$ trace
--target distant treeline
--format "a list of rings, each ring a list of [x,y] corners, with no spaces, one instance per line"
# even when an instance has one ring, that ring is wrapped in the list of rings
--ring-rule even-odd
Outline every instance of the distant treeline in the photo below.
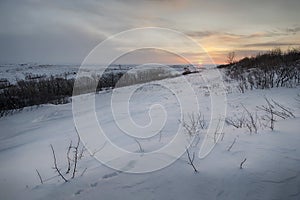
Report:
[[[225,65],[221,65],[217,68],[225,68],[226,79],[230,81],[232,79],[238,81],[238,87],[241,92],[243,92],[248,89],[265,89],[277,87],[294,87],[300,84],[300,49],[291,49],[285,52],[283,52],[278,48],[265,53],[261,53],[256,56],[252,57],[246,57],[237,62],[235,62]]]
[[[18,80],[15,85],[10,83],[4,79],[0,79],[0,117],[29,106],[37,105],[49,103],[56,104],[61,104],[70,102],[73,91],[75,80],[74,78],[69,79],[65,76],[58,77],[52,76],[48,77],[43,75],[27,75],[24,80]],[[123,72],[113,73],[115,72],[104,73],[101,77],[96,75],[95,74],[89,77],[81,77],[76,79],[76,95],[92,92],[99,92],[99,91],[116,87],[120,87],[162,79],[177,76],[163,69],[148,69],[141,71],[136,71],[136,73],[129,73]]]

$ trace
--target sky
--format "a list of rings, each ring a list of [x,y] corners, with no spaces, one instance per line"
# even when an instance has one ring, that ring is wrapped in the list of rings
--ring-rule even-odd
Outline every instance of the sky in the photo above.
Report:
[[[207,1],[197,0],[71,0],[0,0],[0,63],[23,63],[32,62],[46,64],[80,64],[95,46],[113,35],[130,29],[148,27],[158,27],[170,29],[186,34],[202,46],[215,63],[225,63],[228,52],[235,51],[238,58],[249,56],[278,47],[284,50],[300,46],[300,0],[211,0]],[[182,63],[180,59],[174,58],[173,54],[159,51],[148,50],[135,54],[138,55],[120,59],[119,62],[135,64],[139,62],[147,62],[151,56],[151,62]],[[206,62],[198,50],[185,48],[183,54],[193,63],[201,63]],[[125,45],[122,40],[111,48],[118,49]],[[177,46],[179,52],[182,46]]]

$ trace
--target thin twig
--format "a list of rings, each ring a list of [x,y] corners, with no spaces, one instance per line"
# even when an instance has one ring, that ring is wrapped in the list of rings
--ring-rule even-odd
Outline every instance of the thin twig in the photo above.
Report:
[[[284,111],[288,113],[288,115],[291,115],[288,117],[292,117],[295,118],[295,116],[290,109],[285,107],[272,99],[272,102]]]
[[[78,160],[79,158],[79,160],[83,158],[84,157],[84,153],[86,150],[87,149],[83,146],[81,149],[79,156]]]
[[[219,129],[221,118],[219,118],[218,123],[216,129],[214,133],[214,142],[216,145],[217,142],[218,137],[217,139],[217,137]]]
[[[74,163],[74,167],[72,177],[72,179],[75,177],[77,165],[78,159],[78,150],[80,143],[80,137],[77,129],[75,126],[75,128],[77,135],[77,145],[73,148],[75,148]]]
[[[245,163],[247,159],[245,158],[240,164],[240,169],[243,169],[243,164]]]
[[[139,141],[136,139],[134,139],[138,145],[140,150],[140,152],[144,152],[144,150],[141,145]]]
[[[69,155],[70,153],[70,151],[72,147],[72,141],[71,139],[70,144],[68,148],[67,155],[68,167],[66,173],[67,174],[70,172],[71,168],[71,159]]]
[[[186,152],[188,156],[189,161],[188,164],[190,164],[193,168],[196,173],[198,172],[198,171],[195,166],[194,163],[195,153],[193,153],[193,157],[191,158],[188,148],[186,148]]]
[[[105,142],[99,149],[94,151],[91,155],[91,156],[95,156],[95,154],[99,152],[106,146],[107,142],[106,140]]]
[[[85,168],[81,174],[80,176],[83,176],[84,174],[87,170],[87,168]]]
[[[234,140],[227,150],[228,151],[230,151],[235,143],[236,141],[236,137]]]
[[[51,143],[50,146],[52,150],[53,157],[54,161],[54,168],[62,179],[66,182],[68,182],[68,181],[62,174],[57,165],[56,157],[53,146],[52,145]]]
[[[43,180],[38,170],[36,169],[37,174],[40,180],[41,184],[43,184]]]
[[[257,127],[256,123],[257,119],[255,121],[253,115],[243,104],[241,104],[244,109],[247,113],[249,118],[250,118],[250,123],[252,124],[247,124],[248,130],[249,128],[250,133],[252,132],[252,128],[253,128],[255,133],[257,133]]]

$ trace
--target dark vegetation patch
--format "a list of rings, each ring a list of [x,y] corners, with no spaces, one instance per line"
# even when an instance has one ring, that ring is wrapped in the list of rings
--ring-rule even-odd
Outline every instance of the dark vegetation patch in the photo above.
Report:
[[[248,89],[265,89],[277,87],[296,87],[300,82],[300,49],[293,49],[283,52],[279,49],[275,49],[266,53],[260,54],[256,56],[250,58],[246,57],[237,62],[235,62],[225,65],[221,65],[217,68],[224,68],[227,81],[233,80],[238,81],[238,87],[241,92],[243,92]]]
[[[52,76],[48,77],[44,75],[36,75],[28,74],[24,80],[17,80],[16,84],[12,84],[6,79],[0,79],[0,117],[4,116],[23,109],[25,107],[49,103],[54,104],[62,104],[70,102],[73,94],[73,87],[76,86],[76,95],[93,92],[98,92],[104,90],[136,84],[143,83],[155,80],[159,80],[171,77],[177,76],[163,69],[151,69],[136,71],[136,73],[126,73],[126,71],[121,72],[107,71],[101,76],[95,74],[88,76],[77,78],[76,83],[74,78],[67,78],[67,76]]]

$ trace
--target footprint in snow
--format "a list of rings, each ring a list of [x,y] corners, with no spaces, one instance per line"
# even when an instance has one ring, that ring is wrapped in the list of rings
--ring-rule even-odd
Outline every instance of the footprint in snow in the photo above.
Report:
[[[105,179],[113,177],[118,175],[119,173],[118,172],[114,172],[112,173],[106,174],[101,178]]]
[[[134,160],[133,160],[129,162],[122,168],[121,169],[120,171],[115,172],[107,174],[105,174],[102,178],[102,179],[106,179],[114,177],[120,174],[121,173],[128,171],[134,168],[135,166],[136,161]]]
[[[92,187],[95,187],[99,184],[96,182],[89,185]]]
[[[85,190],[82,189],[79,189],[74,195],[78,195]]]

